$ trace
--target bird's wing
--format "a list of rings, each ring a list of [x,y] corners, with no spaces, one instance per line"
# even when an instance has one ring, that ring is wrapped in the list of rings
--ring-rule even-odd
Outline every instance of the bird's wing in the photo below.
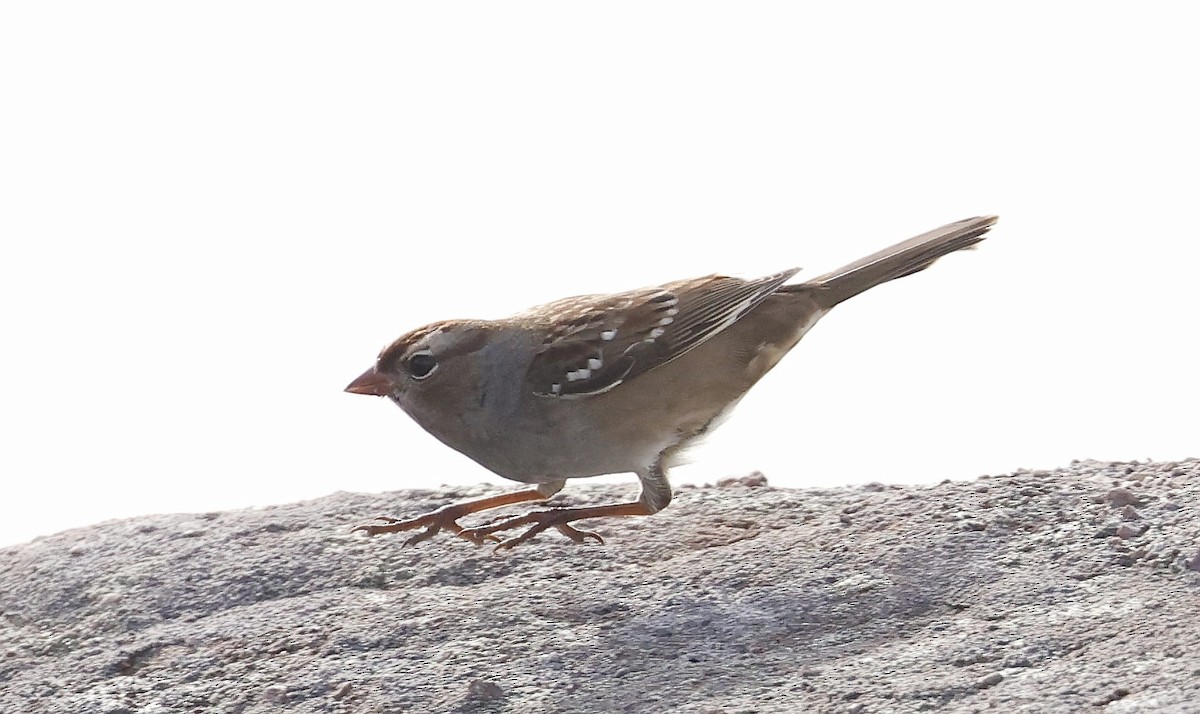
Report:
[[[792,269],[754,280],[712,275],[613,295],[593,295],[561,300],[532,311],[544,316],[553,328],[538,350],[526,374],[527,384],[540,397],[578,398],[604,393],[677,358],[706,341],[746,315],[799,270]]]

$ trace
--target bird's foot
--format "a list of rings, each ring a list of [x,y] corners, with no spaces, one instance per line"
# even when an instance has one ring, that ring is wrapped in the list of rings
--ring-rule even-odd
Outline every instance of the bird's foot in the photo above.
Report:
[[[563,508],[552,508],[513,516],[503,517],[473,528],[463,529],[458,535],[481,544],[486,540],[496,540],[495,551],[508,550],[530,540],[546,529],[553,527],[576,543],[582,543],[591,538],[601,544],[605,543],[598,533],[581,530],[572,526],[568,523],[591,515],[580,515],[579,509]],[[518,536],[502,540],[494,534],[527,525],[531,526]]]
[[[421,528],[425,529],[410,537],[404,542],[403,546],[411,546],[431,538],[444,529],[449,530],[457,535],[478,545],[488,541],[500,543],[501,539],[493,535],[471,533],[457,522],[458,518],[467,514],[460,504],[449,504],[423,515],[407,519],[399,519],[388,517],[376,517],[376,523],[358,525],[351,532],[362,531],[369,536],[406,531]]]

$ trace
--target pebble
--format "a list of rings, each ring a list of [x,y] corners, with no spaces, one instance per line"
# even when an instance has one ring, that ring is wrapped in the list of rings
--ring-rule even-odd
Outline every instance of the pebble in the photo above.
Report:
[[[1123,539],[1128,539],[1137,537],[1143,532],[1142,530],[1126,523],[1122,523],[1116,528],[1115,533],[1116,536]]]
[[[1116,507],[1128,506],[1138,504],[1140,500],[1131,490],[1123,487],[1119,487],[1111,490],[1106,494],[1105,499],[1111,506]]]
[[[1200,572],[1200,549],[1191,558],[1185,561],[1185,564],[1188,569],[1195,571]]]
[[[262,695],[263,700],[269,703],[276,704],[284,704],[287,700],[287,693],[285,688],[281,686],[270,686],[263,690]]]
[[[1125,688],[1118,688],[1093,701],[1094,706],[1102,707],[1115,701],[1117,701],[1129,695],[1130,691]]]
[[[504,693],[501,687],[493,682],[481,679],[474,679],[468,685],[469,695],[474,699],[487,701],[492,700],[496,700],[504,698]]]
[[[756,471],[748,475],[740,477],[734,477],[722,478],[716,482],[716,486],[720,488],[734,487],[738,486],[751,488],[760,487],[764,487],[768,485],[768,481],[765,475],[760,472]]]
[[[1003,675],[998,672],[994,672],[976,681],[975,686],[978,689],[986,689],[1000,683],[1003,679]]]

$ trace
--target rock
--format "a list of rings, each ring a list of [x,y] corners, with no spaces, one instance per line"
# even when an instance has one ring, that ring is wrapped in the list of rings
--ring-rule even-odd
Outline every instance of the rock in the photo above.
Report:
[[[975,686],[978,689],[982,689],[989,688],[998,684],[1004,679],[1003,675],[998,672],[994,672],[976,681]]]
[[[496,683],[480,679],[474,679],[468,685],[469,694],[471,698],[481,701],[489,701],[503,699],[504,693],[501,687]]]
[[[1190,558],[1185,561],[1186,567],[1190,570],[1200,572],[1200,549]]]
[[[740,477],[730,477],[717,480],[716,486],[723,488],[738,486],[751,488],[760,487],[764,487],[768,485],[767,477],[760,472],[756,471],[748,475]]]
[[[261,696],[263,701],[272,704],[285,704],[288,700],[286,687],[278,686],[271,686],[264,689]]]
[[[1098,698],[1093,702],[1095,706],[1102,707],[1128,696],[1131,692],[1127,689],[1122,687],[1110,691],[1103,696]]]
[[[166,515],[103,523],[0,549],[0,712],[119,712],[432,711],[465,712],[757,711],[761,714],[831,711],[1190,711],[1200,696],[1200,619],[1195,616],[1200,580],[1200,461],[1178,462],[1173,486],[1160,465],[1080,461],[1063,470],[993,476],[984,482],[828,489],[680,488],[670,506],[652,517],[583,522],[608,543],[576,545],[552,530],[501,556],[444,533],[408,549],[404,537],[349,535],[349,528],[380,513],[418,514],[451,501],[446,491],[411,491],[376,495],[340,493],[302,503],[214,514]],[[558,501],[581,506],[626,500],[632,487],[571,483]],[[1127,485],[1133,472],[1144,474],[1134,502],[1110,507],[1095,484]],[[464,497],[497,493],[495,486],[458,487]]]
[[[1140,528],[1127,523],[1122,523],[1115,528],[1114,536],[1123,539],[1130,539],[1141,535],[1145,530],[1144,528]]]
[[[1140,503],[1140,499],[1129,489],[1123,487],[1119,487],[1111,490],[1106,494],[1105,499],[1111,506],[1119,508],[1122,507],[1136,505]]]

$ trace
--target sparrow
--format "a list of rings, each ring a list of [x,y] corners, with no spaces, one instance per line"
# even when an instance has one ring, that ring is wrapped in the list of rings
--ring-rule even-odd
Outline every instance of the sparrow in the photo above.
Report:
[[[500,320],[445,320],[414,329],[382,349],[373,365],[345,387],[349,393],[387,397],[436,438],[502,477],[527,485],[524,489],[453,503],[409,519],[382,517],[356,528],[370,535],[421,529],[405,543],[422,542],[445,529],[477,544],[494,541],[498,550],[515,547],[552,527],[575,542],[604,539],[572,524],[588,518],[650,515],[668,506],[673,494],[666,475],[685,449],[714,428],[750,389],[788,353],[812,327],[836,305],[875,286],[922,271],[941,257],[979,244],[999,219],[989,216],[966,219],[940,227],[803,282],[788,282],[799,270],[792,268],[753,280],[711,274],[613,294],[581,295],[555,301]],[[617,473],[636,473],[642,490],[635,501],[594,506],[543,508],[466,528],[458,522],[464,516],[517,503],[548,500],[571,479]],[[498,534],[520,528],[524,531],[503,539]]]

